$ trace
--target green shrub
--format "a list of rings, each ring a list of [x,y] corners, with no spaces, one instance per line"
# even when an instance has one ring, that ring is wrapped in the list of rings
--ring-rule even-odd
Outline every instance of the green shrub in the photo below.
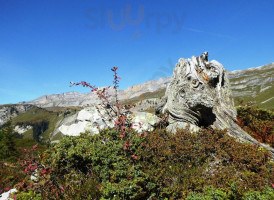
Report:
[[[52,154],[52,159],[56,159],[55,164],[59,171],[59,173],[66,174],[72,169],[76,170],[84,174],[87,173],[93,173],[98,179],[98,186],[100,189],[101,197],[104,199],[135,199],[139,196],[143,198],[147,196],[148,191],[145,185],[149,185],[149,191],[154,190],[154,184],[150,183],[148,174],[144,173],[138,159],[136,159],[137,149],[140,144],[144,139],[134,134],[130,137],[130,141],[126,141],[118,136],[121,134],[114,130],[104,130],[99,134],[94,136],[90,136],[86,134],[82,134],[80,137],[66,137],[60,141],[60,142],[55,148],[56,153]],[[126,150],[126,145],[130,145],[130,149]]]
[[[194,192],[187,196],[186,200],[228,200],[229,198],[227,193],[222,190],[213,188],[211,187],[209,187],[205,189],[204,193],[198,193]]]
[[[160,187],[159,196],[162,198],[173,196],[176,198],[185,198],[187,193],[194,191],[198,191],[202,192],[205,186],[212,186],[218,188],[225,188],[227,185],[240,180],[238,190],[245,190],[250,189],[259,190],[263,189],[265,185],[269,185],[274,181],[273,172],[274,166],[270,159],[269,153],[265,151],[259,151],[258,147],[247,144],[238,143],[232,138],[227,135],[225,131],[214,130],[210,129],[203,129],[195,134],[183,131],[178,131],[175,136],[163,131],[159,131],[154,134],[149,134],[144,142],[139,146],[141,155],[142,164],[145,172],[149,174],[150,178],[158,180]]]
[[[0,194],[4,192],[5,188],[13,188],[16,183],[23,181],[26,176],[24,172],[24,168],[18,163],[18,159],[24,159],[25,155],[22,149],[33,146],[35,144],[34,141],[30,141],[18,138],[18,135],[14,134],[11,122],[7,122],[0,131]],[[39,145],[38,152],[41,152],[45,150],[45,145]],[[36,153],[31,156],[38,157],[40,153]]]
[[[198,193],[194,192],[188,195],[189,196],[185,199],[188,200],[270,200],[274,199],[274,192],[272,188],[268,187],[267,187],[262,191],[248,191],[241,195],[237,194],[237,191],[233,190],[234,189],[228,188],[226,192],[224,189],[218,189],[210,187],[205,188],[205,189],[203,193]]]
[[[31,200],[29,199],[34,200],[43,200],[42,196],[40,195],[42,194],[36,194],[35,192],[31,191],[27,192],[22,192],[16,195],[16,200]]]
[[[245,200],[270,200],[274,199],[274,192],[273,188],[267,187],[266,187],[264,191],[261,192],[257,191],[251,191],[244,193],[243,198]]]
[[[11,121],[9,121],[5,126],[5,127],[0,130],[0,150],[1,148],[0,154],[0,158],[1,160],[9,158],[11,161],[13,157],[17,155],[16,149],[15,148],[15,144],[14,139],[15,141],[15,135],[13,131],[13,129],[11,125]]]
[[[31,124],[33,128],[33,139],[37,142],[41,141],[40,140],[40,138],[39,137],[48,129],[49,125],[49,121],[42,120],[41,122],[37,123],[35,123]]]
[[[248,133],[256,139],[261,142],[269,144],[272,147],[274,147],[274,128],[273,130],[274,124],[274,113],[273,111],[257,108],[247,106],[245,107],[238,107],[237,109],[238,117],[238,124]]]
[[[19,166],[11,164],[5,163],[0,162],[0,194],[4,192],[5,188],[13,188],[15,184],[22,181],[24,179],[25,175],[23,172],[24,171],[20,169]]]
[[[40,169],[38,183],[35,184],[25,181],[26,187],[19,191],[25,192],[32,191],[46,199],[150,199],[256,199],[272,197],[273,189],[269,189],[265,193],[264,188],[274,183],[274,164],[271,160],[269,152],[253,145],[240,143],[227,135],[226,131],[207,129],[202,129],[196,133],[180,130],[174,135],[163,129],[139,134],[129,129],[122,137],[120,131],[114,130],[103,130],[100,134],[92,136],[87,134],[82,134],[78,137],[64,137],[60,142],[40,156],[40,166],[44,166]]]

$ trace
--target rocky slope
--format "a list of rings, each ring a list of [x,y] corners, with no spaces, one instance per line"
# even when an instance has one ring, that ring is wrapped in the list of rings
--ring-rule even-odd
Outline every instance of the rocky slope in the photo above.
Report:
[[[236,106],[241,100],[243,103],[252,102],[261,107],[269,108],[273,109],[274,102],[273,93],[274,62],[266,65],[249,69],[229,72],[229,77]],[[89,93],[67,92],[69,93],[46,95],[32,101],[25,103],[35,105],[41,107],[59,107],[78,106],[83,107],[94,104],[99,102],[96,93]],[[142,84],[132,86],[124,90],[119,90],[119,99],[126,103],[139,102],[146,99],[157,98],[161,97],[165,94],[165,90],[167,86],[171,79],[170,77],[167,77],[156,80],[149,81]],[[110,94],[113,94],[113,90],[110,90]]]
[[[230,72],[229,77],[235,103],[237,104],[242,100],[244,104],[250,102],[260,107],[274,109],[274,90],[273,86],[274,82],[274,62],[266,65],[245,70],[234,71]]]
[[[13,105],[8,105],[0,106],[0,126],[4,124],[10,119],[14,118],[20,114],[24,113],[33,108],[33,105],[26,104],[22,105],[15,104]]]
[[[97,96],[95,92],[84,93],[72,92],[68,92],[68,93],[45,95],[36,99],[32,101],[26,102],[26,104],[30,104],[35,105],[41,107],[63,107],[76,106],[83,107],[94,104],[98,103],[100,101]],[[141,100],[154,97],[163,96],[164,92],[159,95],[155,96],[158,92],[165,89],[167,85],[170,81],[170,77],[165,78],[161,78],[157,80],[149,81],[142,84],[132,86],[124,90],[119,90],[118,95],[120,100],[126,102],[132,101],[136,102]],[[108,91],[109,95],[114,95],[114,91],[112,87]]]
[[[69,93],[55,94],[49,95],[45,95],[27,103],[41,107],[60,107],[79,106],[85,106],[88,104],[93,104],[97,102],[97,99],[95,94],[91,93],[85,93],[71,92],[67,92]]]

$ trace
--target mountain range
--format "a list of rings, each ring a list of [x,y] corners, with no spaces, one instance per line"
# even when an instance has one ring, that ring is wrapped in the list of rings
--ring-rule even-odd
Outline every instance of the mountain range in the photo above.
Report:
[[[235,103],[235,105],[250,103],[254,104],[259,107],[273,109],[274,101],[273,92],[274,68],[274,62],[263,66],[229,72],[228,71],[232,91]],[[66,92],[68,93],[45,95],[29,102],[24,102],[24,104],[29,104],[41,107],[68,107],[72,106],[79,107],[83,107],[98,103],[100,101],[95,92],[84,93],[72,92]],[[166,88],[172,77],[165,77],[157,80],[153,80],[137,85],[132,86],[124,90],[118,90],[118,97],[120,101],[126,103],[133,102],[135,103],[145,99],[158,98],[164,96]],[[108,90],[110,95],[114,95],[114,90],[111,86]]]

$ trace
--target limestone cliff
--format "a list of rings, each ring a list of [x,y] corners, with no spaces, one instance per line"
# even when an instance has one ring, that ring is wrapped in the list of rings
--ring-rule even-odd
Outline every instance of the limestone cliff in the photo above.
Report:
[[[16,104],[12,105],[5,105],[0,107],[0,126],[6,123],[8,120],[13,118],[19,115],[19,114],[24,113],[34,107],[32,106],[34,105],[26,104]]]

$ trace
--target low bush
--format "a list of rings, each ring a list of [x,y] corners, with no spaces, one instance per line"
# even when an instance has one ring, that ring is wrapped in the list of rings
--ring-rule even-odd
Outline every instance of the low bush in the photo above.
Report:
[[[13,188],[15,184],[24,180],[25,176],[25,175],[22,169],[17,165],[7,164],[9,163],[4,162],[0,162],[0,194]]]
[[[26,176],[24,169],[18,161],[18,159],[26,159],[25,154],[26,148],[32,145],[34,145],[34,141],[23,140],[18,138],[18,135],[14,133],[13,128],[10,121],[4,125],[0,131],[0,194],[3,192],[13,188],[15,184],[23,181]],[[39,150],[31,155],[31,158],[38,157],[39,152],[45,151],[45,145],[40,145]]]
[[[244,130],[260,142],[269,144],[270,146],[274,148],[274,112],[272,111],[258,108],[254,108],[250,106],[246,106],[244,107],[242,106],[237,108],[238,118],[237,116],[238,121],[238,125],[240,125],[243,129]]]
[[[29,199],[34,200],[43,200],[42,196],[40,195],[42,194],[36,194],[35,192],[31,191],[27,192],[22,192],[16,195],[13,195],[14,200],[15,199],[22,200],[31,200]]]
[[[18,188],[21,193],[40,195],[45,199],[187,199],[242,199],[263,198],[263,195],[273,196],[273,188],[268,188],[268,194],[264,193],[265,187],[269,187],[273,184],[274,180],[273,172],[274,164],[271,160],[268,152],[252,145],[239,143],[227,135],[225,131],[209,129],[203,129],[195,134],[182,130],[173,135],[163,130],[158,130],[152,133],[138,134],[131,130],[126,132],[127,137],[122,137],[118,130],[103,130],[100,134],[92,136],[85,133],[78,137],[65,137],[53,148],[43,153],[38,165],[38,180],[34,183],[27,178]]]
[[[229,188],[231,189],[227,191],[220,189],[213,188],[211,187],[207,187],[204,191],[204,193],[198,193],[194,192],[189,195],[186,199],[187,200],[226,200],[230,199],[249,200],[269,200],[274,199],[274,193],[272,188],[268,187],[267,187],[262,191],[251,191],[253,190],[244,193],[241,195],[238,194],[237,191],[233,190],[233,188]]]
[[[202,192],[205,186],[211,186],[217,188],[225,188],[234,182],[239,182],[238,192],[254,189],[255,190],[262,190],[266,184],[269,186],[274,182],[273,169],[273,164],[270,159],[270,155],[265,151],[259,151],[257,146],[239,143],[227,135],[225,131],[214,130],[210,129],[203,129],[196,134],[184,131],[178,131],[175,136],[160,130],[154,134],[149,134],[144,143],[140,144],[142,165],[151,178],[155,177],[160,184],[158,196],[162,198],[170,198],[171,196],[177,199],[186,197],[189,192]]]

